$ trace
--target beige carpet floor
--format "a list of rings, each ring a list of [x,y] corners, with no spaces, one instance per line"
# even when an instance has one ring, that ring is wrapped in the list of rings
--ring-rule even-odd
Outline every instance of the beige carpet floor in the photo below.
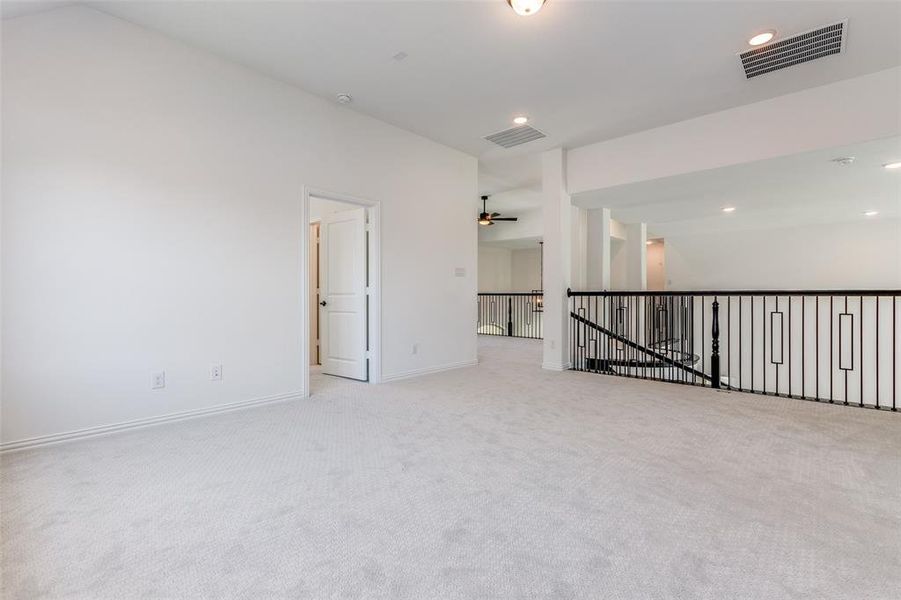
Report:
[[[482,338],[479,366],[374,387],[321,376],[314,378],[314,397],[2,456],[2,598],[157,599],[279,598],[490,599],[759,598],[888,600],[901,598],[901,415],[570,372],[557,373],[540,370],[538,342]]]

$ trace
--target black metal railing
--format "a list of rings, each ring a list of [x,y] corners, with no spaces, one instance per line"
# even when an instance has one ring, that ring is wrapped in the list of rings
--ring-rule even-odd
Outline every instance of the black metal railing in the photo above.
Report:
[[[895,411],[901,406],[899,379],[901,372],[901,290],[833,290],[825,291],[580,292],[568,291],[571,317],[571,362],[574,370],[648,379]]]
[[[541,339],[543,332],[543,294],[539,289],[531,292],[515,293],[478,293],[478,334],[491,335]]]

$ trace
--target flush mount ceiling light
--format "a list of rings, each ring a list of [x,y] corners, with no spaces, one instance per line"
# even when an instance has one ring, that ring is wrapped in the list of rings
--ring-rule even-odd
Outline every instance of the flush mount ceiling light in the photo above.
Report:
[[[523,125],[527,123],[529,119],[527,118],[529,117],[522,116],[518,116],[513,119],[513,123],[517,125]]]
[[[831,161],[843,166],[847,166],[853,164],[856,158],[852,156],[848,156],[846,157],[841,157],[833,159]]]
[[[864,216],[871,217],[875,216],[879,214],[878,211],[874,210],[869,210],[864,212]]]
[[[737,209],[734,207],[724,207],[723,209],[722,207],[722,212],[727,213],[731,213],[735,211]]]
[[[883,163],[883,168],[887,169],[888,170],[892,170],[901,169],[901,161],[896,161],[898,162],[892,162],[884,164]]]
[[[542,8],[546,1],[547,0],[507,0],[508,5],[520,16],[529,16],[535,14]]]
[[[776,31],[771,29],[759,33],[755,35],[748,40],[748,44],[752,46],[758,46],[766,43],[770,41],[775,37]]]

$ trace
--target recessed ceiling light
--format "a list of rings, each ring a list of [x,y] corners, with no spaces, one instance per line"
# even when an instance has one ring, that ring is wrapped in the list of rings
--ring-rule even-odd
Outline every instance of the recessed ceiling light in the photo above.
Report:
[[[651,245],[655,242],[652,240],[647,240],[646,243],[646,245]]]
[[[529,119],[527,117],[523,116],[518,116],[513,119],[513,123],[517,125],[523,125],[527,123]]]
[[[875,210],[869,210],[864,212],[864,216],[870,217],[875,216],[879,214],[879,212]]]
[[[723,209],[722,207],[722,212],[726,213],[730,213],[735,211],[737,209],[734,207],[724,207]]]
[[[352,102],[352,98],[350,94],[344,93],[340,93],[336,95],[336,100],[341,104],[347,104]]]
[[[901,169],[901,161],[896,161],[898,162],[894,162],[883,164],[883,168],[890,170]]]
[[[538,12],[543,6],[546,0],[507,0],[508,5],[513,9],[515,13],[521,16],[529,16]]]
[[[758,46],[766,43],[772,40],[776,34],[776,30],[768,30],[757,34],[752,37],[748,40],[749,45],[754,46]]]

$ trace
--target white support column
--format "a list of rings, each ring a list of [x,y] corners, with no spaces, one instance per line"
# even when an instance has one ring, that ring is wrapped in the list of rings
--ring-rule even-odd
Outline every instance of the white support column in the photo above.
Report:
[[[610,289],[611,283],[611,217],[609,208],[587,210],[587,226],[586,230],[587,238],[586,250],[587,254],[587,271],[586,284],[588,289],[597,291]]]
[[[587,223],[588,211],[582,207],[571,206],[572,231],[571,240],[571,275],[570,286],[575,290],[587,290]]]
[[[556,148],[542,153],[544,244],[544,303],[543,326],[543,369],[562,370],[569,368],[569,350],[568,345],[569,315],[566,291],[571,282],[572,244],[572,219],[573,213],[570,198],[566,192],[565,173],[565,156],[562,148]]]
[[[647,289],[647,230],[645,222],[626,225],[627,245],[627,288],[632,291],[642,291]]]

